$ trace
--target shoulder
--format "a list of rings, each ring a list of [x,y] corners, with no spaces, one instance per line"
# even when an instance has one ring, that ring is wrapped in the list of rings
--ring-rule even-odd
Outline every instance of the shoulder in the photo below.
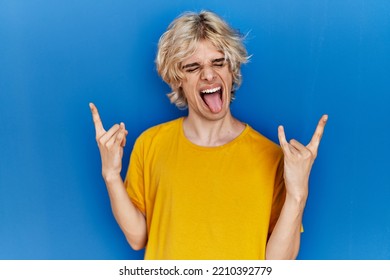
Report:
[[[142,132],[133,145],[132,156],[140,158],[146,158],[155,155],[156,153],[163,152],[170,149],[180,134],[181,128],[182,119],[180,118],[174,120],[159,124],[151,127]]]
[[[248,137],[250,143],[251,154],[255,156],[256,160],[260,163],[261,166],[266,166],[270,169],[268,174],[275,174],[279,181],[283,179],[283,157],[284,157],[282,149],[279,145],[256,130],[249,126]]]
[[[276,143],[271,140],[256,130],[251,127],[251,126],[247,125],[247,130],[248,130],[245,138],[246,138],[248,142],[252,145],[252,148],[265,153],[272,154],[278,158],[282,156],[283,154],[281,147]]]
[[[182,123],[182,118],[178,118],[173,120],[156,125],[149,128],[142,132],[139,138],[144,138],[153,137],[159,134],[164,133],[168,133],[179,128],[181,123]]]
[[[182,120],[182,118],[178,118],[173,120],[156,125],[151,127],[147,129],[143,132],[140,135],[135,142],[150,143],[159,139],[161,140],[173,137],[174,135],[180,131]]]

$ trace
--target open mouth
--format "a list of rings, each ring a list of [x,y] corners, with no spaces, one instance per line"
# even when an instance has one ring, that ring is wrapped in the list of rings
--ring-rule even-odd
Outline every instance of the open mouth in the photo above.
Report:
[[[205,104],[207,105],[211,112],[216,113],[220,112],[222,109],[222,87],[219,86],[214,88],[202,90],[200,93],[200,95]]]

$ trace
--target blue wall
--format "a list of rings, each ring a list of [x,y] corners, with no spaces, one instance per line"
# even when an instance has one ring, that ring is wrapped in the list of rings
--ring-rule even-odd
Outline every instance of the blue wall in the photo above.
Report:
[[[300,259],[390,259],[390,163],[389,133],[390,123],[390,2],[377,0],[249,1],[187,1],[108,1],[39,1],[1,0],[0,8],[0,259],[141,259],[143,252],[135,252],[130,249],[112,216],[104,183],[100,174],[100,161],[88,104],[91,100],[99,107],[105,127],[124,120],[130,130],[124,158],[126,168],[133,143],[139,133],[150,126],[185,114],[171,105],[165,95],[169,89],[156,74],[153,64],[158,38],[172,19],[185,10],[212,9],[244,33],[248,33],[247,48],[253,56],[250,63],[243,68],[244,82],[232,107],[234,114],[277,142],[277,124],[284,124],[288,138],[294,137],[307,144],[322,113],[329,113],[329,121],[321,144],[319,156],[312,171],[310,195],[304,218],[305,232],[302,237]]]

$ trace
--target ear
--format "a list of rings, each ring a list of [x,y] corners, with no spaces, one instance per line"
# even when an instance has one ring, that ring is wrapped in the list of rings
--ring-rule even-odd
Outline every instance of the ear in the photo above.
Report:
[[[180,81],[178,81],[176,82],[171,85],[171,89],[174,91],[179,91],[177,90],[181,89],[182,85],[182,82]]]

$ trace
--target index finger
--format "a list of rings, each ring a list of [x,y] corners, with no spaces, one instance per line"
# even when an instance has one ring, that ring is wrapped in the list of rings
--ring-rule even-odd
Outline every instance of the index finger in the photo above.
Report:
[[[92,103],[89,103],[89,104],[91,111],[94,124],[96,132],[96,137],[98,137],[105,133],[105,131],[101,120],[96,106]]]
[[[310,142],[306,147],[313,151],[318,149],[324,130],[326,123],[328,119],[328,115],[323,115],[319,121],[315,131]]]

